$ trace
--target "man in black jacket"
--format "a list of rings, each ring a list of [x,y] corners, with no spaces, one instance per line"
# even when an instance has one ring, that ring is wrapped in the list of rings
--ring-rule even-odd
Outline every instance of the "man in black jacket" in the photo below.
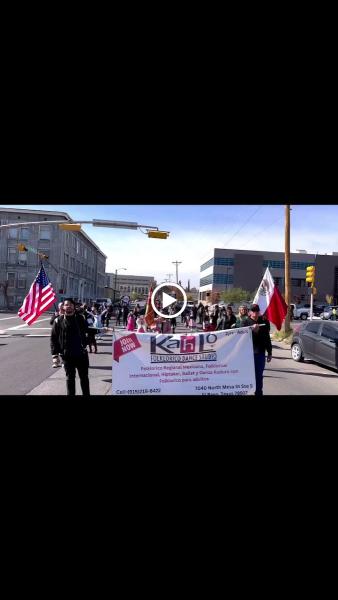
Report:
[[[75,303],[71,298],[64,301],[64,314],[56,318],[53,324],[51,335],[51,351],[53,356],[60,354],[62,355],[66,374],[67,391],[67,395],[75,395],[75,377],[77,368],[79,376],[83,395],[90,395],[88,372],[89,364],[88,355],[86,347],[88,342],[88,326],[86,320],[82,315],[75,312]]]
[[[252,326],[252,334],[254,357],[256,384],[255,395],[262,396],[263,394],[263,374],[265,366],[265,361],[270,362],[272,357],[272,346],[269,332],[270,330],[270,324],[268,320],[259,315],[260,311],[260,308],[258,304],[253,304],[250,309],[249,317],[244,325],[245,326]],[[267,357],[265,357],[265,352],[267,352]]]

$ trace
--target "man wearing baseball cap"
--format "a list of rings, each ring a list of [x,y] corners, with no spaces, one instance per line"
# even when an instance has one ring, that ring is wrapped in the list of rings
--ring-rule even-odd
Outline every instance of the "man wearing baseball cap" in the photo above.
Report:
[[[265,361],[270,362],[272,357],[272,346],[269,331],[269,322],[260,315],[260,308],[258,304],[254,304],[250,307],[248,319],[245,326],[252,326],[252,334],[254,357],[256,384],[255,396],[263,396],[263,374],[265,366]],[[265,352],[267,352],[267,357],[265,357]]]

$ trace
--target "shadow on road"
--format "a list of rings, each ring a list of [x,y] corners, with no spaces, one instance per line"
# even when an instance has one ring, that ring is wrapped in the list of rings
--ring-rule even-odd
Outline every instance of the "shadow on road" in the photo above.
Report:
[[[89,368],[92,369],[110,370],[113,368],[110,366],[104,367],[106,366],[94,366],[90,365]]]
[[[288,347],[284,348],[284,347],[282,348],[273,344],[272,343],[272,348],[278,350],[282,351],[286,351],[290,352],[292,350]]]

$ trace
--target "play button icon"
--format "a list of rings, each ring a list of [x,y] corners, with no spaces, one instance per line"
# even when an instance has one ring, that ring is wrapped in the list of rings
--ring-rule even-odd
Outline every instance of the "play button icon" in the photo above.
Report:
[[[172,304],[176,302],[176,299],[164,292],[162,298],[162,304],[163,308],[165,308]]]
[[[179,316],[185,309],[187,304],[187,299],[186,294],[184,290],[180,285],[172,283],[163,283],[158,286],[154,289],[151,299],[151,303],[154,311],[160,316],[166,318],[171,318]],[[155,302],[156,296],[162,288],[169,288],[177,288],[178,294],[176,292],[176,298],[163,291],[161,301],[162,306],[162,310],[175,303],[182,297],[183,302],[183,306],[176,313],[168,315],[169,314],[161,313],[160,310],[156,307]]]

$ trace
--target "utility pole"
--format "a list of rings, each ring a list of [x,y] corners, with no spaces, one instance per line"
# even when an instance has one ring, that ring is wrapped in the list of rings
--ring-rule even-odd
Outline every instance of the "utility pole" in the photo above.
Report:
[[[182,261],[171,261],[173,262],[171,263],[176,265],[176,282],[178,285],[178,265],[182,263]]]
[[[284,323],[284,333],[290,331],[290,313],[291,291],[290,264],[290,205],[285,205],[285,278],[285,301],[287,305],[287,312]]]
[[[169,273],[165,275],[169,278],[168,280],[170,284],[171,280],[172,275],[173,274]]]

